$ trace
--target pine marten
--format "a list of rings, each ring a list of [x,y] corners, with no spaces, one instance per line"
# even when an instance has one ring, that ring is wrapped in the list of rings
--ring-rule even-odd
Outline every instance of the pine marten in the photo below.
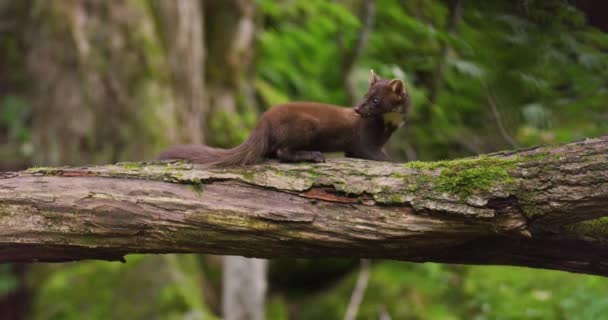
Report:
[[[404,124],[411,103],[409,95],[402,81],[397,79],[389,80],[378,77],[372,70],[369,89],[362,102],[353,108],[349,108],[314,102],[293,102],[275,106],[264,113],[246,141],[240,145],[231,149],[222,149],[199,145],[182,145],[172,147],[162,152],[157,159],[183,159],[194,163],[205,164],[216,167],[239,166],[259,163],[268,158],[276,158],[283,162],[297,162],[301,161],[326,162],[322,152],[344,152],[346,157],[385,161],[390,159],[383,150],[384,145],[395,130]]]

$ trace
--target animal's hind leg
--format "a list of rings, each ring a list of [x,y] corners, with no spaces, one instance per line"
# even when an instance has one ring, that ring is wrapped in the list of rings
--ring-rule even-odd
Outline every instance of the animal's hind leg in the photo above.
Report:
[[[324,156],[321,152],[317,151],[305,151],[301,150],[297,151],[293,151],[287,148],[282,148],[277,150],[276,154],[278,159],[282,162],[298,162],[305,161],[314,162],[318,163],[326,161]]]
[[[318,134],[319,130],[319,120],[314,117],[302,114],[298,114],[296,118],[291,121],[285,121],[279,126],[275,126],[273,134],[276,145],[276,157],[282,162],[299,162],[303,161],[312,162],[325,162],[325,158],[321,152],[317,151],[307,151],[315,148],[313,142]]]

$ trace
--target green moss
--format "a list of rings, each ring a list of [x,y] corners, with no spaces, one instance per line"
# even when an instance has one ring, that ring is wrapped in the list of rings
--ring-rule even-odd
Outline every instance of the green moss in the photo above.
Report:
[[[34,173],[53,175],[52,173],[56,170],[55,168],[47,167],[38,167],[34,166],[36,167],[29,168],[24,171],[31,174],[36,174]]]
[[[6,206],[2,205],[0,205],[0,219],[11,216],[11,213]]]
[[[254,181],[255,175],[252,171],[243,171],[242,174],[244,179],[248,181]]]
[[[449,160],[430,162],[415,161],[406,163],[403,165],[408,168],[420,170],[431,170],[448,168],[449,169],[465,169],[482,166],[485,167],[496,167],[513,166],[521,160],[518,157],[506,158],[487,156],[479,156],[481,157],[465,158],[454,160]]]
[[[567,231],[581,235],[589,236],[597,238],[608,237],[608,217],[602,217],[596,219],[584,221],[573,224],[568,225],[564,228]]]
[[[529,202],[525,200],[521,200],[522,198],[518,196],[522,205],[522,209],[524,214],[529,218],[532,218],[536,216],[542,215],[543,212],[536,206],[534,205],[529,204]]]
[[[417,176],[416,176],[414,181],[408,185],[408,190],[411,192],[416,192],[420,190],[422,188],[428,185],[432,185],[433,183],[436,179],[437,178],[431,175],[425,175],[421,174]]]
[[[115,165],[125,169],[132,170],[140,169],[142,168],[142,164],[138,162],[121,162],[123,163],[118,163]]]
[[[408,168],[418,170],[440,170],[439,174],[435,175],[431,173],[426,174],[422,173],[416,177],[415,183],[409,185],[408,190],[413,193],[423,186],[431,185],[433,190],[443,193],[457,194],[461,197],[467,197],[475,193],[490,191],[494,186],[512,184],[514,180],[509,173],[508,170],[515,167],[520,160],[516,157],[510,158],[488,157],[483,156],[475,158],[467,158],[449,161],[425,162],[411,162],[404,164]]]
[[[312,167],[310,168],[308,169],[310,170],[307,170],[308,175],[312,178],[316,180],[316,179],[319,175],[319,173],[317,173]]]
[[[192,189],[198,196],[199,197],[201,197],[203,193],[203,184],[201,183],[194,183],[190,185]]]
[[[464,197],[469,196],[476,191],[487,191],[498,184],[507,184],[513,181],[505,168],[495,167],[480,167],[463,170],[443,170],[437,182],[436,189],[442,192],[454,193]]]
[[[409,203],[416,195],[416,193],[407,191],[403,192],[393,191],[383,191],[373,194],[373,200],[379,203],[384,204],[400,204]]]
[[[284,171],[278,170],[273,170],[273,174],[277,176],[284,177],[282,176],[287,176],[287,175]]]

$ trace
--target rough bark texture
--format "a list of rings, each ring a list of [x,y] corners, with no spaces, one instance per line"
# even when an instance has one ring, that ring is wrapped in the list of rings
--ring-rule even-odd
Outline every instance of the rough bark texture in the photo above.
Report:
[[[208,170],[184,163],[131,163],[94,167],[66,168],[34,168],[27,171],[0,175],[0,261],[66,261],[84,259],[121,260],[127,253],[208,253],[257,257],[301,257],[342,256],[456,263],[518,265],[608,275],[608,136],[555,147],[544,147],[444,162],[387,163],[349,159],[334,160],[324,164],[268,164],[224,170]]]

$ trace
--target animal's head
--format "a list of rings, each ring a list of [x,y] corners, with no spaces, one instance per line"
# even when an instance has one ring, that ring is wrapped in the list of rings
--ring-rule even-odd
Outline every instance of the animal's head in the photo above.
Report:
[[[363,117],[370,117],[377,116],[389,113],[398,113],[404,115],[409,111],[410,105],[410,99],[407,90],[405,89],[403,81],[396,79],[390,80],[386,79],[382,79],[371,70],[370,81],[370,86],[368,91],[365,95],[363,101],[353,109]]]

